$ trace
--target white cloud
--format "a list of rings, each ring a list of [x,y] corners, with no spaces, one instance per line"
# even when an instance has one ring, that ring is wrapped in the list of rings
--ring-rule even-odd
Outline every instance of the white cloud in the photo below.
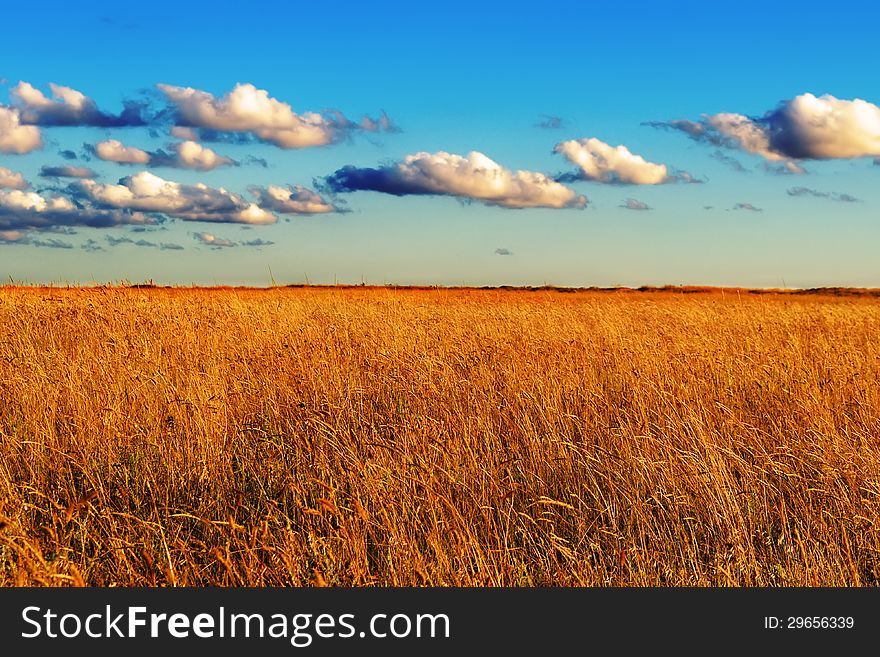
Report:
[[[237,84],[231,92],[221,97],[193,88],[159,84],[158,88],[176,108],[179,126],[229,132],[248,133],[282,148],[295,149],[326,145],[338,140],[354,130],[394,132],[396,129],[384,113],[379,119],[363,118],[360,123],[353,123],[337,112],[326,114],[313,112],[295,113],[291,106],[270,96],[268,91],[256,88],[253,84]]]
[[[0,166],[0,189],[14,189],[21,190],[29,187],[28,183],[24,178],[22,174]]]
[[[36,126],[22,125],[19,110],[0,106],[0,152],[22,154],[41,148],[43,144],[40,131]]]
[[[830,95],[818,97],[811,94],[803,94],[786,103],[772,116],[768,122],[774,148],[780,152],[795,158],[816,159],[855,158],[880,155],[880,107],[861,99],[843,100]]]
[[[221,166],[228,166],[236,163],[231,159],[220,155],[213,150],[193,141],[186,141],[170,145],[171,154],[162,150],[150,152],[134,147],[126,146],[117,140],[107,140],[97,144],[94,148],[95,155],[103,160],[132,165],[145,165],[153,167],[163,167],[183,168],[204,171],[211,170]]]
[[[117,209],[96,208],[78,203],[65,196],[45,196],[37,193],[18,190],[0,191],[0,230],[9,231],[25,230],[35,228],[41,229],[78,226],[105,227],[127,224],[138,224],[151,223],[151,219],[140,213],[121,211]]]
[[[647,161],[642,157],[631,153],[627,147],[622,145],[613,147],[595,138],[565,141],[556,145],[554,151],[562,155],[580,168],[578,178],[606,183],[616,183],[646,185],[654,185],[683,179],[669,174],[668,166]],[[687,174],[685,180],[692,181],[692,177]]]
[[[211,149],[203,146],[194,141],[185,141],[172,146],[177,154],[177,162],[180,167],[204,171],[211,170],[218,167],[234,164],[230,158],[219,155]]]
[[[880,107],[862,99],[839,99],[831,95],[816,96],[807,92],[784,102],[776,109],[756,118],[734,113],[722,113],[704,116],[700,122],[681,120],[649,124],[683,131],[693,139],[737,148],[756,154],[768,160],[786,162],[791,173],[800,168],[789,160],[860,158],[880,155]]]
[[[434,194],[452,196],[480,201],[488,205],[519,209],[538,207],[557,208],[584,207],[588,200],[568,187],[541,173],[526,171],[510,171],[483,154],[475,151],[465,157],[440,151],[436,153],[420,152],[406,157],[403,161],[376,169],[347,166],[324,179],[326,184],[332,191],[343,192],[368,190],[401,196]]]
[[[80,183],[82,190],[90,200],[101,206],[159,213],[189,221],[253,224],[270,224],[277,220],[274,215],[222,188],[212,188],[203,184],[185,185],[163,179],[149,172],[142,172],[121,180],[119,184],[102,184],[89,179]]]
[[[134,147],[126,146],[117,140],[113,139],[98,143],[95,147],[95,154],[102,160],[126,164],[147,164],[150,160],[150,154],[144,150]]]
[[[251,132],[260,138],[283,148],[301,148],[328,144],[334,140],[334,125],[329,119],[320,114],[312,112],[297,115],[288,104],[271,97],[266,90],[257,89],[253,84],[239,84],[225,96],[218,98],[209,93],[195,89],[159,84],[159,88],[175,106],[182,121],[194,127],[201,127],[224,131]]]
[[[257,199],[258,205],[267,210],[287,214],[317,214],[334,212],[339,211],[337,207],[323,199],[319,194],[302,186],[283,187],[270,185],[266,188],[253,187],[249,190]]]
[[[95,101],[72,88],[50,83],[51,99],[29,83],[22,81],[9,92],[15,105],[20,109],[23,123],[46,126],[84,126],[107,127],[142,126],[147,123],[142,116],[143,103],[128,101],[124,103],[125,109],[118,115],[110,115],[99,110]]]

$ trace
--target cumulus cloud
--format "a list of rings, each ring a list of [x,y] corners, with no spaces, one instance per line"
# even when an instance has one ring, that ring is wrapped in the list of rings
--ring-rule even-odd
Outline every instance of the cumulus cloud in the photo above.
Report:
[[[326,187],[334,192],[349,192],[361,190],[375,191],[398,196],[409,195],[444,195],[479,201],[489,205],[513,209],[542,207],[551,208],[585,207],[587,199],[542,173],[526,171],[510,171],[476,150],[465,157],[440,151],[436,153],[420,152],[406,157],[403,161],[376,168],[343,167],[324,179]]]
[[[823,198],[838,202],[851,203],[861,202],[861,200],[849,194],[833,192],[824,192],[809,188],[800,186],[788,188],[787,192],[788,196],[801,197],[808,197]]]
[[[648,204],[642,201],[632,198],[628,198],[619,206],[628,210],[641,211],[647,211],[652,209]]]
[[[72,88],[50,83],[51,99],[27,82],[22,81],[9,92],[13,103],[20,111],[22,123],[43,126],[83,126],[106,127],[144,126],[147,122],[142,115],[145,106],[143,102],[125,101],[123,111],[117,115],[109,114],[99,110],[95,102],[80,92]]]
[[[79,159],[75,151],[69,150],[63,150],[59,151],[59,155],[63,158],[67,160],[74,160]]]
[[[144,150],[134,147],[126,146],[117,140],[111,139],[99,143],[93,147],[93,151],[96,156],[102,160],[115,162],[123,164],[138,164],[143,165],[150,162],[150,154]]]
[[[219,155],[211,149],[203,146],[194,141],[186,141],[172,145],[172,149],[176,154],[173,161],[177,167],[204,171],[211,170],[221,166],[226,166],[234,164],[232,159]]]
[[[880,155],[880,107],[862,99],[846,100],[829,95],[817,96],[807,93],[781,103],[777,108],[757,118],[735,113],[722,113],[704,116],[697,122],[682,120],[649,123],[648,125],[682,131],[693,139],[717,145],[740,149],[772,161],[787,161],[791,160],[857,158]]]
[[[628,148],[622,145],[613,147],[595,138],[563,141],[555,146],[554,152],[562,154],[568,160],[579,167],[579,171],[573,174],[564,174],[560,179],[565,181],[588,180],[605,183],[624,184],[653,185],[674,182],[695,182],[694,178],[685,172],[677,174],[671,174],[667,166],[646,161],[643,157],[631,153]]]
[[[34,126],[22,124],[20,112],[16,109],[0,106],[0,152],[19,154],[27,153],[43,147],[42,137],[39,129]]]
[[[221,97],[193,88],[159,84],[158,88],[173,106],[176,124],[180,127],[205,129],[209,131],[239,133],[252,136],[285,149],[294,149],[326,145],[340,140],[356,130],[375,132],[392,132],[397,130],[384,113],[377,119],[366,118],[357,123],[348,120],[339,112],[308,112],[297,114],[290,105],[269,96],[268,91],[259,89],[251,84],[237,84],[231,92]]]
[[[506,248],[496,248],[494,252],[494,254],[501,256],[509,256],[513,255],[512,251]]]
[[[319,194],[300,185],[285,187],[271,185],[265,188],[261,187],[251,187],[249,191],[257,200],[258,205],[263,209],[284,214],[319,214],[339,211],[339,208],[323,199]]]
[[[739,210],[753,212],[762,212],[763,208],[759,208],[750,203],[739,202],[733,206],[733,210]]]
[[[26,189],[29,185],[21,173],[15,172],[7,168],[0,167],[0,189],[14,189],[21,190]]]
[[[150,223],[151,219],[143,214],[126,210],[99,208],[84,204],[62,195],[46,196],[37,193],[14,190],[0,192],[0,230],[13,231],[36,229],[68,228],[76,226],[105,227],[127,224]]]
[[[206,171],[222,166],[235,165],[232,159],[219,155],[214,151],[194,141],[186,141],[174,144],[169,146],[170,153],[163,150],[149,152],[135,147],[126,146],[119,141],[111,139],[99,143],[89,149],[100,159],[128,165],[146,165],[152,167],[162,167],[181,168]]]
[[[268,224],[278,221],[273,214],[264,210],[254,203],[247,202],[241,197],[222,188],[212,188],[202,184],[186,185],[166,180],[148,172],[143,172],[124,178],[117,184],[101,184],[91,180],[85,180],[79,183],[82,193],[97,206],[161,214],[188,221],[253,224]]]
[[[41,177],[56,178],[77,178],[81,179],[90,178],[95,178],[97,175],[95,171],[87,167],[67,166],[42,166],[39,174]]]

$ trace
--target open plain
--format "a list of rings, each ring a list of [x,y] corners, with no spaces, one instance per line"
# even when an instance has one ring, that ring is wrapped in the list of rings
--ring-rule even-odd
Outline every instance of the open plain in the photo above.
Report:
[[[603,291],[353,288],[213,289],[110,287],[72,289],[0,287],[0,585],[233,586],[331,585],[674,586],[873,585],[880,573],[880,298],[838,290],[811,293],[668,289]]]

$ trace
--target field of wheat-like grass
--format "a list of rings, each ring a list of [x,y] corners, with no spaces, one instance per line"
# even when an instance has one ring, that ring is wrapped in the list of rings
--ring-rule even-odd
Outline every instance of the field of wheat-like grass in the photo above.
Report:
[[[880,578],[880,299],[784,294],[366,289],[65,289],[0,287],[0,585],[342,585],[556,586],[561,585],[874,585]]]

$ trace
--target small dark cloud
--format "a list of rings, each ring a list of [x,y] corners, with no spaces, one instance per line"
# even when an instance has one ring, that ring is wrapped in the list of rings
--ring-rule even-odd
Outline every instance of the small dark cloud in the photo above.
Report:
[[[784,162],[776,163],[772,164],[768,162],[764,162],[763,167],[765,171],[772,174],[785,176],[790,175],[802,175],[808,173],[808,171],[797,163],[790,161],[786,161]]]
[[[496,248],[494,252],[494,254],[501,256],[509,256],[513,255],[513,252],[506,248]]]
[[[762,212],[763,208],[759,208],[750,203],[739,202],[735,204],[732,209],[735,210],[740,210],[752,212]]]
[[[80,245],[80,248],[86,251],[93,252],[99,251],[103,251],[104,249],[95,239],[89,239]]]
[[[844,194],[833,192],[824,192],[801,186],[789,188],[787,194],[794,197],[804,197],[806,196],[818,198],[823,198],[837,202],[852,203],[861,202],[861,200],[848,194]]]
[[[711,210],[714,209],[714,206],[710,205],[705,205],[704,204],[703,209],[707,210]]]
[[[751,173],[748,169],[742,165],[740,161],[733,157],[724,153],[720,150],[716,149],[711,155],[711,157],[726,165],[733,170],[742,173]]]
[[[552,115],[541,115],[540,119],[534,126],[542,129],[553,130],[557,130],[566,127],[564,119],[558,116]]]
[[[204,245],[214,249],[229,248],[238,246],[238,243],[224,238],[219,238],[212,234],[205,232],[194,232],[192,234],[194,239]]]
[[[110,246],[117,246],[121,244],[128,244],[133,243],[133,239],[126,237],[117,237],[110,235],[104,237]]]
[[[402,129],[394,123],[384,110],[380,110],[380,114],[376,119],[368,116],[363,117],[359,123],[355,124],[344,117],[341,112],[336,111],[332,112],[336,118],[338,126],[345,129],[350,130],[357,127],[367,132],[382,132],[390,134],[398,134],[402,132]]]
[[[46,227],[42,227],[37,229],[40,233],[48,233],[66,235],[73,235],[77,234],[77,230],[70,226],[50,226]]]
[[[662,130],[683,132],[687,136],[696,141],[709,143],[718,146],[729,146],[728,140],[713,132],[706,124],[685,120],[673,120],[669,121],[653,121],[643,122],[641,125]]]
[[[269,168],[269,164],[265,158],[261,158],[249,155],[244,158],[243,159],[240,164],[243,165],[250,165],[259,166],[263,168]],[[238,163],[235,164],[238,165]]]
[[[63,159],[70,160],[74,160],[79,159],[77,155],[74,151],[70,150],[63,150],[58,153]]]
[[[151,248],[162,248],[163,245],[144,239],[139,239],[135,240],[125,236],[117,237],[109,235],[105,237],[105,238],[110,246],[117,246],[123,244],[129,244],[136,247]]]
[[[204,128],[197,129],[198,141],[204,142],[243,145],[255,144],[258,140],[253,133],[237,132],[228,132]]]
[[[823,192],[804,187],[792,187],[787,190],[788,196],[803,196],[824,197],[828,197],[830,194]]]
[[[880,158],[875,158],[873,161],[873,165],[876,166],[880,166]]]
[[[35,246],[35,247],[55,249],[74,249],[72,244],[54,238],[44,239],[35,238],[27,234],[21,234],[16,231],[0,231],[0,243],[4,244],[23,245]]]
[[[37,236],[48,231],[40,229],[36,229],[32,231],[28,230],[0,230],[0,244],[17,245],[27,245],[45,248],[64,249],[73,249],[72,245],[56,238],[42,239]]]
[[[259,238],[251,240],[238,242],[216,236],[210,233],[204,232],[195,232],[191,234],[195,240],[203,245],[216,250],[226,248],[241,247],[243,246],[256,248],[270,246],[276,244],[272,241],[266,240]],[[169,248],[175,249],[180,247],[169,245]]]
[[[639,211],[648,211],[652,209],[648,204],[642,201],[632,198],[627,198],[619,207],[630,210]]]
[[[42,166],[39,175],[46,178],[67,178],[90,179],[96,178],[98,174],[90,168],[86,167],[80,167],[65,165],[63,166]]]
[[[159,246],[160,250],[184,250],[184,247],[175,243],[161,243]]]

